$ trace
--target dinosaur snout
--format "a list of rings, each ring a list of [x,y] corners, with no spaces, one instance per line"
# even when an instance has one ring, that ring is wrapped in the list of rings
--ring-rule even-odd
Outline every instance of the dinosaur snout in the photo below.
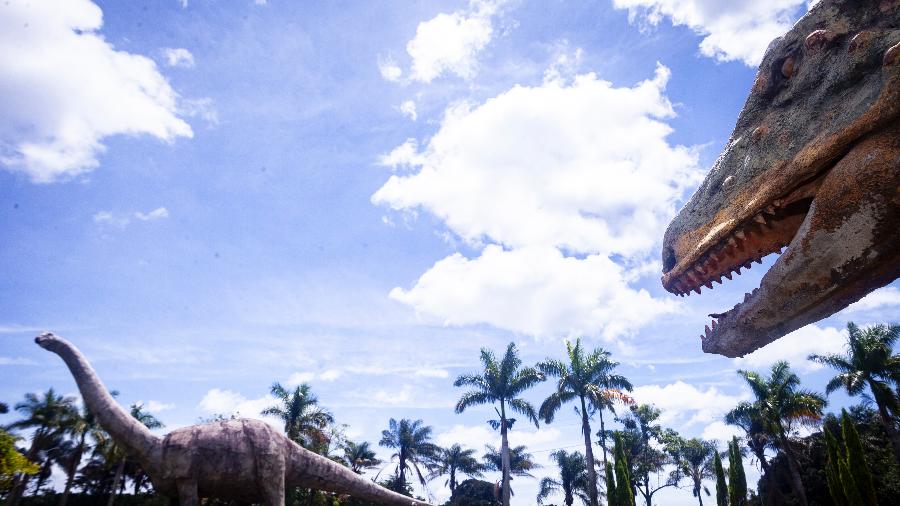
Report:
[[[55,335],[51,332],[45,332],[35,337],[35,343],[45,349],[49,349],[50,345],[57,340]]]

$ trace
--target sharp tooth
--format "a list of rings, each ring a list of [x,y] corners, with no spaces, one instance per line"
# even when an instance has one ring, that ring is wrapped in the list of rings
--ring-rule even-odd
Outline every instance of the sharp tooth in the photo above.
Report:
[[[725,271],[724,275],[727,279],[731,280],[732,278],[731,272],[730,270],[726,272]]]
[[[713,319],[712,322],[712,328],[714,331],[717,325],[717,323],[715,319]]]
[[[759,288],[754,288],[752,292],[753,295],[754,293],[754,295],[758,292]]]
[[[775,207],[771,205],[768,205],[766,209],[766,213],[771,215],[775,215],[776,213]]]
[[[773,201],[773,205],[778,208],[782,207],[784,203],[785,202],[781,199],[775,199],[777,200]]]
[[[737,242],[734,237],[729,237],[727,241],[727,244],[732,247],[732,248],[737,246]]]
[[[710,329],[708,325],[705,325],[705,334],[708,336],[710,333]]]
[[[744,300],[744,302],[747,302],[751,296],[750,293],[745,293]]]
[[[746,238],[746,235],[744,231],[743,230],[739,230],[734,234],[738,239],[743,240]]]
[[[766,220],[765,219],[761,214],[757,214],[754,218],[754,222],[755,220],[756,222],[764,225],[766,224]]]
[[[715,282],[718,284],[721,284],[721,276],[713,280]]]
[[[695,292],[698,294],[702,293],[701,292],[700,287],[694,287],[693,290]]]
[[[734,269],[734,272],[739,275],[741,274],[741,270],[740,266],[739,266]]]
[[[761,258],[756,258],[754,261],[759,264],[763,263],[761,262]]]
[[[752,262],[748,260],[743,265],[746,269],[750,269],[752,266]]]
[[[712,289],[712,285],[710,281],[708,279],[704,284],[708,289]]]

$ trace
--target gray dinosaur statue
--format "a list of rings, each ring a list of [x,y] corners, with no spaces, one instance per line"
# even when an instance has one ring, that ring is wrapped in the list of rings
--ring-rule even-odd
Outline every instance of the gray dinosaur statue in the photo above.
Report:
[[[714,315],[701,338],[703,351],[733,357],[747,354],[799,328],[834,314],[872,291],[900,277],[900,0],[821,0],[786,34],[770,43],[729,142],[701,186],[669,226],[664,238],[662,284],[668,291],[683,296],[710,287],[771,253],[787,248],[761,280],[761,285],[731,309]]]
[[[149,476],[156,492],[169,498],[175,506],[199,506],[201,497],[214,497],[248,503],[261,503],[267,506],[285,506],[285,485],[325,490],[393,506],[429,506],[424,503],[388,490],[336,463],[301,447],[264,422],[248,419],[233,420],[190,426],[175,430],[161,438],[155,435],[121,408],[103,385],[86,359],[75,346],[66,340],[51,333],[45,333],[35,338],[37,344],[61,357],[73,375],[86,405],[113,439],[139,460]]]

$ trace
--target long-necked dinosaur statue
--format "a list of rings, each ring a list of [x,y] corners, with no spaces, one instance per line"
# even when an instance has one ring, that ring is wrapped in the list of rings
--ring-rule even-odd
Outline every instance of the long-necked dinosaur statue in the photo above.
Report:
[[[264,422],[248,419],[232,420],[191,426],[175,430],[161,438],[155,435],[121,408],[103,385],[86,359],[73,344],[51,333],[45,333],[35,338],[37,344],[61,357],[73,375],[86,405],[113,439],[141,462],[157,492],[171,499],[173,505],[198,506],[202,497],[213,497],[269,506],[285,506],[285,485],[331,491],[394,506],[429,506],[424,503],[388,490],[336,463],[301,447]]]
[[[900,276],[900,0],[821,0],[787,34],[771,42],[729,142],[701,186],[669,226],[663,243],[663,286],[672,293],[684,295],[707,288],[767,255],[787,248],[761,280],[761,284],[734,307],[716,315],[701,337],[703,351],[740,357],[803,326],[833,314]]]

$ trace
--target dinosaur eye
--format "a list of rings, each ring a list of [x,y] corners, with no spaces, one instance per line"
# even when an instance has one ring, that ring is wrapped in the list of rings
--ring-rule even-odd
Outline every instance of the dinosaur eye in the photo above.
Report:
[[[794,75],[797,69],[796,61],[793,56],[789,56],[782,62],[781,69],[781,73],[784,78],[789,79]]]

